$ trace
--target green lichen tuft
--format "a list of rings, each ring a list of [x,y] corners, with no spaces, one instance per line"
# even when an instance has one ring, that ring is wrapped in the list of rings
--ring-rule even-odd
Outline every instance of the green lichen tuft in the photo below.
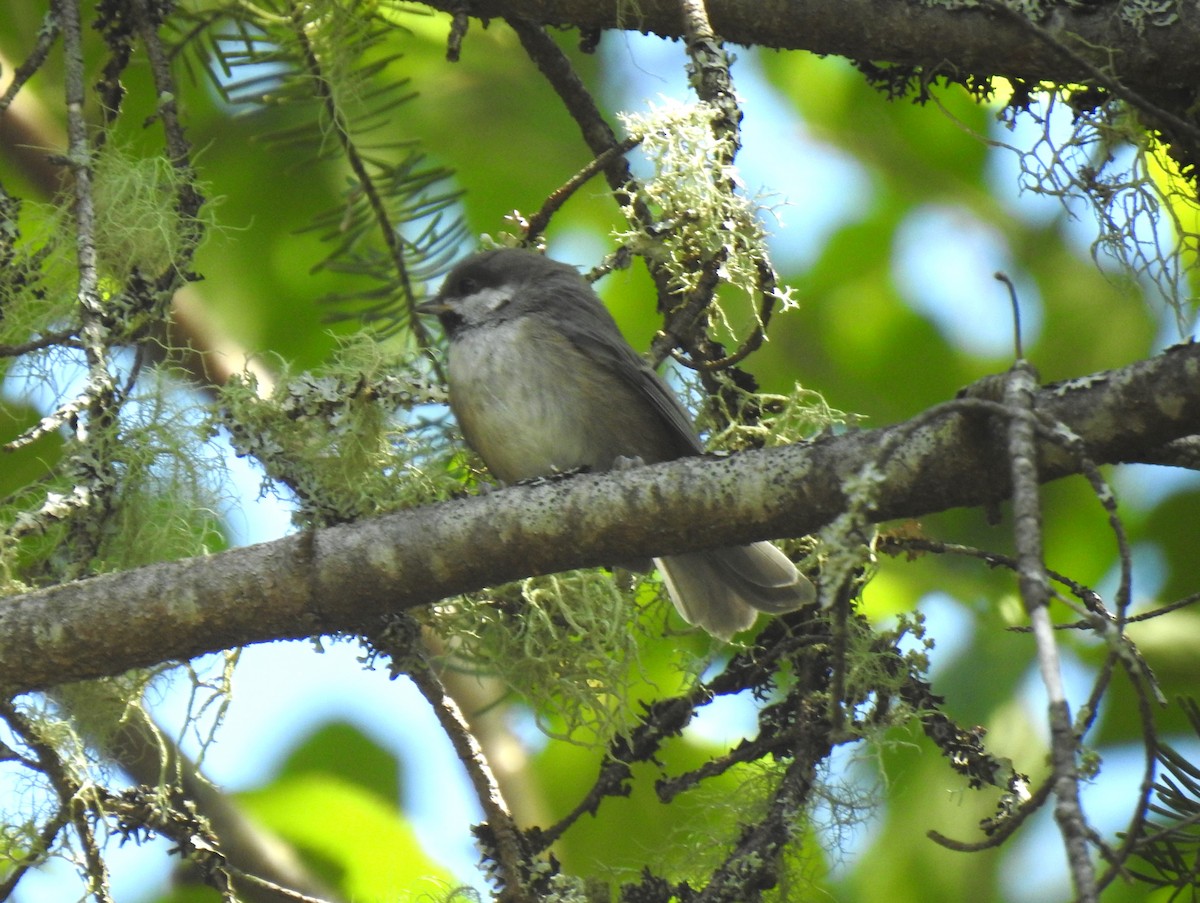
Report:
[[[345,522],[443,498],[462,487],[455,466],[446,463],[447,443],[417,421],[397,417],[397,410],[444,400],[408,358],[393,353],[367,333],[345,340],[329,363],[318,370],[283,377],[268,397],[263,397],[252,373],[233,380],[222,390],[218,423],[229,431],[237,454],[253,456],[267,473],[264,491],[290,490],[297,504],[294,520],[304,526],[319,526]]]
[[[109,142],[94,160],[92,191],[95,225],[94,229],[99,275],[115,285],[124,286],[135,271],[148,279],[167,272],[189,256],[196,236],[196,222],[188,222],[179,210],[179,195],[189,177],[162,155],[139,156],[122,149],[116,142]]]
[[[635,607],[612,575],[600,570],[584,570],[534,578],[443,602],[431,611],[431,624],[446,640],[450,666],[494,678],[528,702],[545,734],[587,744],[604,744],[615,735],[625,733],[635,721],[632,698],[641,681],[639,640],[643,634],[633,626]]]
[[[687,104],[669,101],[645,114],[624,114],[621,118],[627,133],[642,140],[640,148],[653,165],[654,173],[639,184],[632,196],[650,212],[651,222],[643,224],[631,202],[624,210],[628,223],[639,223],[639,227],[614,232],[614,237],[631,250],[654,261],[670,275],[672,289],[686,295],[699,287],[704,263],[720,261],[719,276],[722,284],[750,301],[758,296],[762,264],[767,258],[765,247],[766,234],[761,221],[762,203],[740,192],[741,181],[733,160],[736,138],[713,127],[724,114],[716,106],[702,102]],[[784,309],[796,306],[789,288],[775,288],[776,299]],[[718,307],[714,312],[720,319],[726,316]],[[748,308],[757,316],[756,307],[751,303]],[[729,321],[722,324],[732,332]]]

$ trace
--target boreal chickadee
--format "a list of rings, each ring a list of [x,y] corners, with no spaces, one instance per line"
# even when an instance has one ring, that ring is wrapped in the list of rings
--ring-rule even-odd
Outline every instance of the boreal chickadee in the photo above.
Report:
[[[583,468],[596,472],[610,470],[620,458],[653,463],[704,453],[687,413],[665,382],[629,345],[589,284],[571,267],[526,250],[500,249],[474,254],[453,267],[437,295],[417,310],[438,315],[449,341],[448,372],[450,403],[464,436],[495,477],[507,483]],[[724,640],[753,624],[759,611],[778,615],[814,602],[815,589],[786,556],[769,542],[757,543],[655,559],[673,603],[685,620]]]

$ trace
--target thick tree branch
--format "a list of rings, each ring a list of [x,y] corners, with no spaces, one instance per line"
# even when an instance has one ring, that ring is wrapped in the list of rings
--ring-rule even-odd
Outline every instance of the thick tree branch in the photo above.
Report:
[[[0,601],[0,687],[17,693],[250,643],[372,628],[384,614],[523,576],[815,531],[848,508],[847,485],[863,485],[862,473],[876,467],[871,518],[878,521],[994,502],[1009,496],[1010,480],[1002,432],[968,405],[951,402],[904,424],[720,459],[694,458],[613,474],[583,475],[432,506],[206,557],[162,564],[41,590]],[[1164,444],[1200,432],[1200,345],[1187,344],[1121,369],[1042,388],[1034,398],[1040,415],[1062,421],[1084,441],[1094,463],[1146,461]],[[1042,444],[1038,466],[1041,481],[1077,472],[1080,464],[1065,452]]]
[[[981,8],[955,10],[931,6],[916,0],[707,0],[707,9],[715,32],[729,42],[783,49],[802,49],[860,60],[875,60],[964,73],[1005,75],[1064,83],[1087,81],[1088,73],[1075,61],[1029,35],[1019,24]],[[1117,15],[1113,3],[1069,6],[1061,3],[1040,27],[1091,65],[1120,77],[1126,84],[1143,86],[1155,94],[1178,87],[1193,91],[1200,78],[1200,6],[1176,3],[1170,24],[1144,20],[1141,29]],[[684,37],[684,28],[678,0],[602,0],[471,0],[470,14],[482,18],[520,18],[549,25],[570,25],[585,29],[626,28],[673,38]],[[462,8],[461,0],[423,0],[427,5],[453,13]]]

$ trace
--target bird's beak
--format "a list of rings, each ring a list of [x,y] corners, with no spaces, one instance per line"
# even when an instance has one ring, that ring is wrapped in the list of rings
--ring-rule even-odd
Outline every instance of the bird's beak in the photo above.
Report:
[[[415,306],[415,311],[420,314],[429,315],[441,315],[450,312],[450,305],[439,296],[436,296]]]

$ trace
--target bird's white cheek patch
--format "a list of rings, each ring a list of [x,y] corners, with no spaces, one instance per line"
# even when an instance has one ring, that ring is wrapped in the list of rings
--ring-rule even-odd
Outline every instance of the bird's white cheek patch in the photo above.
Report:
[[[512,291],[508,288],[489,287],[480,289],[465,298],[458,305],[466,322],[476,322],[485,318],[487,314],[496,311],[512,300]]]

